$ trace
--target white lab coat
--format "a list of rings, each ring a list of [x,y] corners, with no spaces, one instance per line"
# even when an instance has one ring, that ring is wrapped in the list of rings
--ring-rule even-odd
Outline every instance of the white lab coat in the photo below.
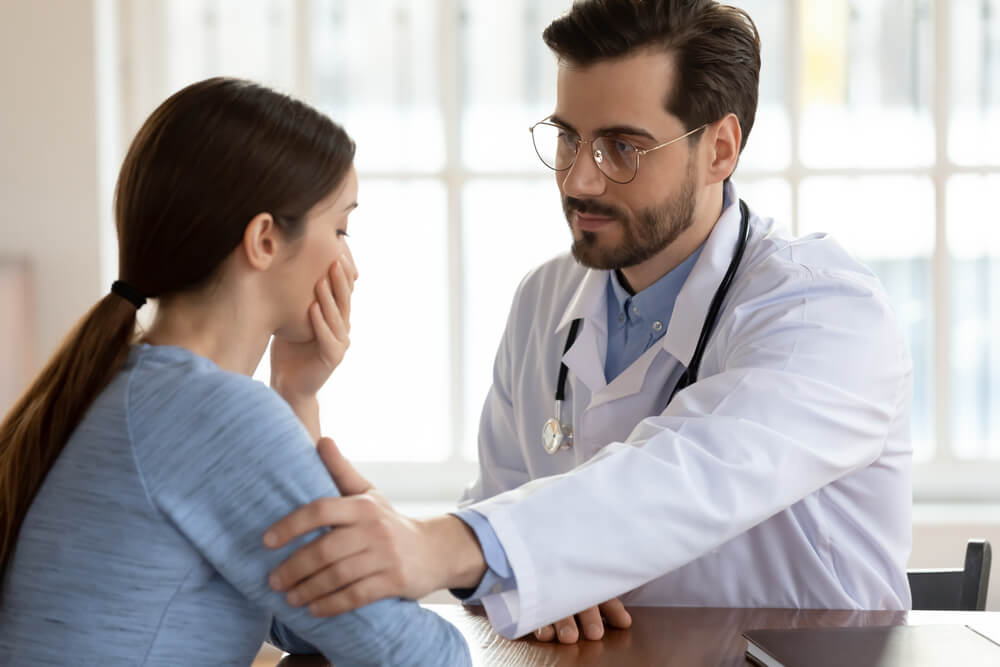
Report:
[[[824,234],[792,240],[770,221],[750,214],[750,242],[705,353],[698,378],[664,409],[672,388],[692,355],[711,299],[730,262],[739,235],[740,211],[734,194],[680,293],[665,336],[608,385],[603,374],[607,338],[605,272],[582,268],[566,254],[529,273],[518,289],[496,359],[493,385],[484,406],[479,437],[480,474],[461,502],[486,516],[504,548],[516,578],[516,589],[482,598],[492,624],[503,635],[513,638],[616,596],[629,605],[862,609],[906,609],[911,604],[905,569],[910,550],[911,446],[908,438],[913,369],[906,341],[876,277]],[[572,420],[576,445],[551,457],[541,447],[542,424],[553,415],[556,380],[569,326],[576,317],[585,321],[575,343],[563,358],[570,371],[563,420]]]

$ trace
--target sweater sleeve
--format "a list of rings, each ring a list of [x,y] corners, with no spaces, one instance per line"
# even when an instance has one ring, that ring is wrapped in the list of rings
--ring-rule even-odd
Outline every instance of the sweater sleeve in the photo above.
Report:
[[[242,376],[216,370],[212,373],[193,373],[181,383],[150,382],[133,388],[129,394],[130,433],[138,466],[151,501],[221,575],[252,604],[271,613],[277,622],[297,637],[296,645],[308,643],[337,665],[374,664],[414,665],[471,664],[467,644],[454,626],[412,601],[386,598],[354,611],[331,618],[313,618],[306,608],[294,608],[268,586],[268,573],[318,534],[308,535],[279,550],[266,549],[261,542],[265,530],[274,522],[300,506],[321,497],[339,495],[303,426],[286,403],[268,387]]]

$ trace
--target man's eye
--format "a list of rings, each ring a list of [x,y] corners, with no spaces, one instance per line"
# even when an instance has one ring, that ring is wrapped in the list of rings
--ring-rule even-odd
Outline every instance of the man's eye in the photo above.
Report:
[[[635,147],[629,143],[622,140],[614,140],[614,149],[620,154],[626,156],[630,154],[635,151]]]
[[[349,238],[350,236],[346,230],[344,230],[338,229],[336,233],[338,237],[345,237]]]

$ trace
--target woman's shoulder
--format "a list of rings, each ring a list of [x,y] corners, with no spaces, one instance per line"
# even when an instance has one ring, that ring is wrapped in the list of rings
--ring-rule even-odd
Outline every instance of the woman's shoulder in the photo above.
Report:
[[[129,408],[130,415],[146,413],[162,414],[177,411],[209,414],[217,410],[237,410],[251,406],[264,407],[281,412],[289,411],[287,405],[266,385],[247,376],[221,369],[211,360],[179,347],[140,344],[132,347],[126,369],[130,371],[128,382]]]
[[[157,457],[168,449],[203,451],[207,444],[217,448],[237,446],[249,452],[257,444],[274,438],[295,439],[306,432],[285,401],[266,385],[249,377],[221,369],[211,361],[182,348],[143,345],[134,347],[130,353],[127,398],[127,410],[131,440],[140,457],[146,452]]]

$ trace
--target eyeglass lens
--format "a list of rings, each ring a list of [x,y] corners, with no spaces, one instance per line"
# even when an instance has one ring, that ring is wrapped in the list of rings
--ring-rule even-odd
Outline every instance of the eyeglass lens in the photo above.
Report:
[[[550,168],[559,171],[567,170],[573,165],[581,148],[582,143],[579,137],[563,128],[547,123],[539,123],[531,130],[536,151],[542,162]],[[630,181],[635,177],[637,168],[637,153],[635,147],[623,140],[603,136],[594,140],[590,147],[596,164],[606,176],[613,181],[623,183]]]

